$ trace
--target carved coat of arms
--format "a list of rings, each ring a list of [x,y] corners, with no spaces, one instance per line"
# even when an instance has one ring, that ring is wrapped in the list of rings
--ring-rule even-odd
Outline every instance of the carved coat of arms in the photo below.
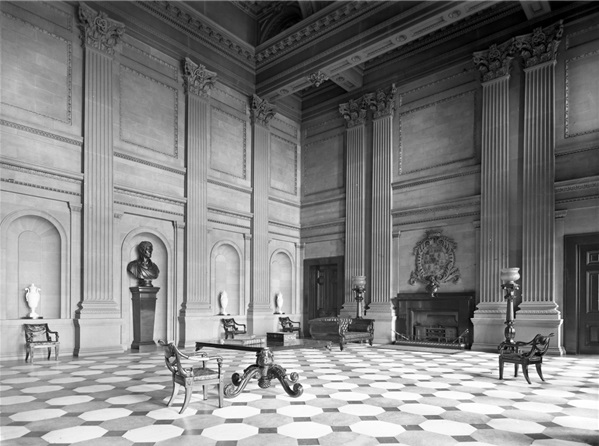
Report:
[[[428,230],[426,234],[425,238],[417,243],[414,249],[415,261],[415,270],[411,272],[409,282],[412,286],[418,281],[427,284],[426,290],[432,295],[435,295],[441,283],[451,282],[456,283],[460,278],[460,274],[459,270],[455,265],[455,252],[457,245],[453,240],[441,234],[441,230]]]

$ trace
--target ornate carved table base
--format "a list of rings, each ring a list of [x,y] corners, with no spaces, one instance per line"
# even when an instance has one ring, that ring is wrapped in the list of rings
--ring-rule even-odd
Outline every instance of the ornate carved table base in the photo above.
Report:
[[[273,353],[269,349],[264,349],[256,353],[256,364],[251,365],[245,369],[242,376],[237,373],[232,374],[232,383],[226,385],[224,391],[225,398],[232,398],[240,394],[252,378],[257,378],[259,387],[265,389],[271,387],[271,380],[276,378],[280,382],[287,394],[293,397],[298,397],[302,395],[303,391],[303,386],[297,382],[299,376],[295,371],[287,376],[286,369],[274,363]]]

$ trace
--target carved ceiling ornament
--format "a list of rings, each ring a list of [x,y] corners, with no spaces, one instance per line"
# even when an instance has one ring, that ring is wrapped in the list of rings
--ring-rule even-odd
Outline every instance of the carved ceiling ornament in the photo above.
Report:
[[[185,58],[183,66],[184,76],[184,88],[188,94],[195,94],[201,96],[206,96],[209,94],[209,90],[213,88],[215,83],[217,74],[214,72],[206,70],[205,66],[196,64],[190,58]]]
[[[560,21],[545,28],[536,28],[532,34],[516,37],[514,40],[514,52],[522,57],[525,68],[529,68],[539,64],[556,60],[557,52],[563,33],[563,23],[560,19]]]
[[[254,123],[258,123],[264,126],[268,126],[269,122],[274,116],[276,112],[275,107],[266,100],[261,99],[260,97],[254,94],[253,96],[251,108],[252,116]]]
[[[487,51],[475,52],[473,61],[481,74],[483,83],[509,74],[513,57],[511,54],[513,39],[510,40],[500,45],[494,44]]]
[[[80,2],[78,13],[80,21],[80,27],[83,32],[82,37],[83,41],[83,45],[87,45],[104,52],[110,55],[114,54],[115,48],[119,43],[125,31],[125,27],[122,23],[109,19],[106,13],[96,11],[84,4]]]
[[[457,283],[461,276],[459,270],[455,265],[455,251],[457,247],[456,242],[447,237],[442,235],[440,230],[427,230],[425,238],[418,242],[414,248],[415,262],[416,270],[412,271],[408,283],[413,285],[417,282],[421,282],[427,284],[426,290],[433,296],[434,296],[442,283],[450,282]]]
[[[370,101],[374,95],[371,93],[361,97],[358,99],[350,99],[350,102],[339,104],[339,111],[343,116],[346,121],[347,127],[353,127],[361,124],[365,124],[366,117]]]
[[[323,72],[319,71],[318,72],[310,74],[308,78],[308,81],[314,85],[315,87],[319,87],[321,84],[330,79]]]
[[[374,114],[374,119],[376,119],[385,116],[392,116],[394,112],[395,108],[395,95],[397,90],[395,84],[393,83],[390,88],[388,94],[382,89],[378,89],[375,94],[371,99],[370,107]]]

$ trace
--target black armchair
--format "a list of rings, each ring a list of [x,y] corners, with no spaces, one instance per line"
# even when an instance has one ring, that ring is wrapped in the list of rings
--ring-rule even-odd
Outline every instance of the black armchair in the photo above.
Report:
[[[228,339],[230,335],[233,340],[234,336],[240,334],[247,334],[247,329],[246,324],[237,323],[233,318],[223,318],[221,320],[225,333],[225,339]]]
[[[531,384],[528,373],[528,364],[534,364],[538,374],[542,381],[544,381],[541,368],[543,357],[549,348],[550,338],[555,335],[552,333],[546,336],[538,334],[529,342],[517,342],[514,344],[503,342],[499,345],[499,379],[503,379],[503,373],[504,363],[513,363],[515,372],[514,376],[517,377],[519,365],[522,365],[522,372],[527,382]]]

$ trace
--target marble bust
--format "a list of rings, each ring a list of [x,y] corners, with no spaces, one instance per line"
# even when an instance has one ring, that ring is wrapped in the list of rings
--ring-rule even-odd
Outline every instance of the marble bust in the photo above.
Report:
[[[152,280],[157,278],[160,272],[158,266],[154,263],[151,260],[153,249],[152,243],[148,241],[142,241],[138,246],[139,259],[130,262],[127,266],[127,271],[138,280],[138,286],[152,286]]]

